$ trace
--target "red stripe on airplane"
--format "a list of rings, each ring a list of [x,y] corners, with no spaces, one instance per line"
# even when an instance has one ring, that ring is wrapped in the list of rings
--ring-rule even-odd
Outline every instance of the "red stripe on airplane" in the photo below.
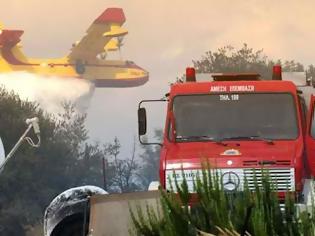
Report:
[[[12,47],[16,45],[16,44],[20,42],[20,38],[24,32],[25,31],[19,30],[4,30],[0,31],[0,46],[5,46]]]
[[[108,8],[93,22],[98,24],[107,23],[118,23],[123,24],[126,20],[123,10],[124,9],[118,8]]]

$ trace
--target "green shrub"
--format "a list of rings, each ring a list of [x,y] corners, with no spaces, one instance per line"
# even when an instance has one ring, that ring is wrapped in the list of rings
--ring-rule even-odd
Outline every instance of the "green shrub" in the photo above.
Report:
[[[260,180],[254,179],[254,191],[249,189],[246,179],[243,187],[243,191],[236,191],[228,192],[223,189],[218,172],[212,171],[206,166],[200,175],[194,181],[194,191],[198,201],[194,204],[190,206],[193,194],[189,193],[187,182],[183,173],[183,182],[179,183],[175,178],[176,189],[169,191],[161,190],[160,209],[154,209],[148,205],[145,211],[139,207],[136,211],[132,210],[130,212],[134,224],[133,235],[154,236],[159,235],[163,236],[204,235],[240,235],[273,236],[273,235],[286,236],[305,235],[310,236],[315,235],[315,220],[314,215],[307,212],[314,212],[314,209],[302,212],[295,206],[295,193],[286,192],[284,201],[280,202],[277,192],[275,191],[276,183],[271,183],[268,171],[261,170],[262,176]]]

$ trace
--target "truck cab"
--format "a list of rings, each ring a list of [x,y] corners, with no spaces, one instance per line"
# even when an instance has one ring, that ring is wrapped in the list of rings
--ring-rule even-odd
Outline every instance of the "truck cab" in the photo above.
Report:
[[[181,184],[184,175],[190,191],[193,192],[193,182],[202,169],[202,163],[207,162],[211,168],[217,171],[224,189],[228,191],[241,191],[246,178],[249,188],[254,188],[254,179],[257,178],[258,184],[262,176],[262,170],[267,170],[281,197],[288,191],[302,194],[305,179],[311,179],[315,174],[315,131],[312,127],[314,104],[315,98],[311,97],[309,111],[306,107],[302,92],[293,82],[282,80],[281,66],[275,66],[273,72],[272,79],[264,80],[257,74],[215,74],[209,77],[209,81],[197,82],[194,69],[189,67],[186,72],[186,82],[172,84],[167,97],[167,110],[163,141],[161,151],[159,176],[161,185],[165,190],[175,189],[175,179]],[[141,107],[144,101],[139,106],[139,138],[146,133],[146,125],[145,108]]]

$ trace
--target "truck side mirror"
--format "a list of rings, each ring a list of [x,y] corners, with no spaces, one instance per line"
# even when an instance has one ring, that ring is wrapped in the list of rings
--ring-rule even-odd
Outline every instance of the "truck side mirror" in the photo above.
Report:
[[[145,135],[147,131],[147,126],[146,109],[144,108],[139,108],[138,111],[138,131],[140,136],[143,135]]]
[[[142,141],[141,136],[147,134],[147,117],[146,110],[144,107],[140,107],[145,103],[150,103],[154,102],[155,103],[166,102],[169,100],[165,99],[161,99],[157,100],[143,100],[139,103],[138,108],[138,134],[139,142],[143,145],[158,145],[162,146],[162,144],[157,142],[147,142],[146,138],[145,141]]]

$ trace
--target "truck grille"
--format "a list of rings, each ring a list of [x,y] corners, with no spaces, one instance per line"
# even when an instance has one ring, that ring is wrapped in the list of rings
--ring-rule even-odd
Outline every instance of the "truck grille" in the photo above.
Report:
[[[294,169],[292,168],[279,168],[275,169],[268,169],[269,176],[270,178],[274,184],[274,188],[278,191],[294,191],[295,189],[294,173]],[[262,176],[262,170],[260,169],[244,169],[243,172],[246,177],[247,183],[248,181],[248,186],[251,190],[255,188],[255,178],[258,185],[261,186]]]
[[[280,192],[287,191],[295,191],[295,185],[294,168],[271,168],[263,170],[259,168],[254,169],[252,168],[238,169],[219,169],[213,170],[218,172],[219,178],[224,175],[229,175],[229,173],[233,173],[233,176],[237,176],[239,179],[239,183],[238,190],[242,190],[244,187],[245,177],[248,184],[249,189],[254,190],[255,188],[255,178],[258,186],[261,186],[262,181],[263,171],[268,171],[270,178],[274,184],[274,189]],[[166,189],[170,191],[172,187],[176,192],[175,181],[175,175],[177,181],[179,185],[183,182],[183,173],[184,175],[190,192],[194,192],[194,182],[198,175],[202,178],[201,170],[186,170],[166,170]]]

